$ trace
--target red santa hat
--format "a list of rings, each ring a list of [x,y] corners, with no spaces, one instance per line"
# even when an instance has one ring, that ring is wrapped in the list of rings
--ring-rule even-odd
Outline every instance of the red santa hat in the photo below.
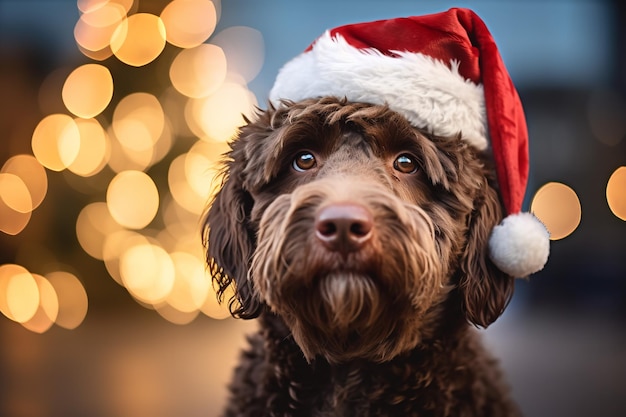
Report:
[[[461,135],[468,144],[479,150],[490,149],[494,158],[500,194],[507,216],[492,231],[489,242],[490,257],[496,266],[513,277],[524,277],[543,269],[549,253],[549,235],[543,224],[531,213],[520,213],[528,176],[528,134],[522,105],[492,37],[483,21],[472,10],[455,8],[442,13],[348,25],[327,31],[301,54],[290,61],[281,69],[270,93],[270,100],[279,105],[281,99],[298,100],[324,96],[346,97],[350,101],[387,105],[393,110],[402,114],[416,127],[441,136]]]

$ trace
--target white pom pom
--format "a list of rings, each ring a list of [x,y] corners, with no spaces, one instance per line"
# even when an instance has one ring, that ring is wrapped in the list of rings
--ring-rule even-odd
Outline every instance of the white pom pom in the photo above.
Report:
[[[520,278],[525,277],[542,269],[547,261],[549,253],[549,234],[545,226],[532,213],[521,213],[506,216],[502,222],[493,229],[489,241],[489,254],[491,259],[498,268],[512,277]]]

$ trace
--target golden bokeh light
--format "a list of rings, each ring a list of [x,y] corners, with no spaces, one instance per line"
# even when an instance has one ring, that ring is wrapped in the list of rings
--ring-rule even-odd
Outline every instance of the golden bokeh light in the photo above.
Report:
[[[154,218],[158,210],[159,204],[159,196],[157,188],[151,177],[140,171],[123,171],[116,175],[111,181],[107,190],[106,197],[107,206],[111,215],[116,222],[125,227],[132,229],[141,229],[147,226]]]
[[[167,40],[170,43],[181,48],[192,48],[197,46],[207,40],[214,30],[217,22],[217,16],[215,7],[210,0],[173,0],[164,8],[160,16],[166,28]]]
[[[76,233],[78,241],[85,252],[96,259],[103,260],[104,258],[103,252],[105,239],[112,234],[122,229],[122,228],[111,216],[105,202],[96,202],[85,206],[80,212],[76,221]]]
[[[183,112],[184,122],[185,126],[189,129],[193,136],[200,138],[201,140],[214,141],[212,138],[208,138],[202,127],[201,122],[200,112],[199,112],[201,104],[203,103],[203,99],[188,99],[184,104],[184,108]]]
[[[11,312],[9,311],[8,304],[7,287],[13,276],[28,272],[25,268],[19,265],[15,264],[4,264],[0,266],[0,312],[10,319],[14,320]]]
[[[33,211],[33,205],[29,190],[23,180],[16,175],[7,173],[0,173],[0,199],[11,209],[20,213],[27,213]]]
[[[236,133],[238,128],[245,124],[243,116],[244,115],[253,120],[254,110],[257,103],[255,96],[245,87],[239,84],[227,81],[213,94],[205,98],[191,101],[194,108],[192,114],[198,124],[209,138],[216,141],[229,141]]]
[[[126,18],[127,11],[124,6],[118,3],[110,1],[105,1],[98,4],[93,4],[86,8],[84,12],[80,17],[74,29],[74,36],[81,52],[92,59],[103,60],[111,56],[113,53],[110,47],[111,38],[115,30]]]
[[[62,89],[62,95],[63,101],[68,110],[75,115],[82,118],[91,118],[97,116],[107,107],[111,100],[113,95],[113,80],[111,74],[107,68],[99,64],[85,64],[75,69],[68,77]]]
[[[156,237],[161,246],[170,253],[183,252],[194,256],[199,259],[204,259],[204,254],[202,250],[202,246],[198,238],[198,218],[196,217],[194,223],[185,223],[181,222],[175,223],[171,223],[165,228],[160,231]],[[189,244],[190,240],[192,244]]]
[[[149,243],[132,246],[125,250],[121,255],[119,261],[119,268],[122,281],[124,285],[131,295],[141,301],[150,304],[155,304],[163,301],[169,294],[174,286],[175,276],[175,268],[172,260],[166,251],[159,246]]]
[[[227,70],[226,56],[220,47],[209,44],[203,44],[191,49],[186,49],[181,51],[175,58],[170,67],[169,75],[173,86],[182,94],[189,97],[196,98],[206,97],[217,90],[226,78]]]
[[[219,175],[221,167],[219,163],[223,154],[230,149],[227,143],[223,142],[215,143],[209,143],[205,141],[199,141],[194,144],[185,157],[185,177],[188,183],[195,193],[203,197],[207,201],[219,189],[220,185],[219,181],[221,178]]]
[[[175,132],[177,137],[191,137],[195,136],[188,125],[184,113],[188,98],[182,94],[172,86],[170,85],[160,94],[159,99],[165,113],[172,132]]]
[[[194,310],[190,312],[185,312],[178,310],[170,305],[164,302],[156,305],[154,307],[158,314],[166,320],[172,323],[180,325],[185,325],[191,323],[199,314],[199,310]]]
[[[108,136],[98,121],[94,119],[85,119],[77,118],[75,121],[80,133],[80,144],[79,151],[74,161],[68,166],[68,170],[82,177],[90,177],[100,172],[106,165],[110,156],[111,150],[110,144]]]
[[[88,309],[88,298],[84,287],[78,278],[69,272],[58,271],[49,273],[45,276],[53,287],[58,299],[58,312],[56,320],[57,325],[66,329],[74,329],[80,325],[85,319]]]
[[[139,233],[130,230],[122,229],[111,234],[105,237],[102,251],[103,253],[103,258],[108,274],[120,285],[124,285],[120,274],[119,261],[122,254],[126,252],[129,247],[140,245],[149,244],[150,242],[147,238]]]
[[[103,61],[111,57],[113,53],[109,47],[103,49],[98,51],[93,51],[86,49],[80,45],[77,45],[80,52],[87,57],[95,61]]]
[[[12,264],[6,264],[1,266],[0,278],[3,282],[2,286],[4,291],[0,293],[2,299],[2,312],[10,319],[20,323],[23,323],[31,319],[35,314],[39,306],[40,300],[39,288],[35,279],[26,269],[18,265]]]
[[[581,207],[579,199],[574,190],[564,184],[556,182],[550,182],[541,187],[534,196],[531,205],[531,210],[543,223],[549,231],[551,240],[557,240],[562,239],[570,235],[579,226],[581,219]]]
[[[162,106],[156,97],[147,93],[133,93],[123,98],[117,105],[113,114],[112,126],[116,137],[121,144],[126,148],[139,151],[151,148],[159,139],[163,131],[165,123],[165,117]]]
[[[0,231],[10,235],[16,235],[22,232],[31,219],[31,213],[43,200],[47,191],[47,177],[44,169],[35,158],[29,155],[16,155],[5,162],[0,173]]]
[[[149,167],[154,155],[154,150],[151,146],[141,150],[134,149],[126,147],[120,142],[111,125],[107,130],[108,136],[110,139],[111,153],[108,161],[108,165],[114,172],[119,173],[128,170],[133,170],[144,171]],[[148,138],[144,133],[143,139]],[[147,146],[147,141],[142,142]],[[143,130],[145,134],[146,130]]]
[[[220,46],[224,51],[228,64],[229,71],[241,75],[247,83],[252,80],[259,74],[264,62],[264,42],[262,34],[257,30],[249,27],[241,26],[233,26],[225,29],[218,33],[211,39],[211,43]]]
[[[81,13],[89,13],[112,4],[122,7],[125,13],[130,11],[134,4],[134,0],[77,0],[77,6]]]
[[[210,278],[207,274],[203,262],[199,259],[191,254],[184,252],[173,252],[170,256],[174,264],[176,276],[173,288],[165,300],[171,306],[179,311],[189,313],[199,310],[204,303],[210,288]]]
[[[44,199],[48,188],[48,182],[45,168],[31,155],[23,154],[19,154],[8,159],[4,164],[0,172],[9,174],[13,174],[19,177],[23,182],[27,188],[31,199],[32,210],[38,207]],[[2,194],[1,189],[0,194]]]
[[[51,283],[43,276],[36,274],[32,274],[35,279],[39,290],[40,300],[38,308],[32,318],[21,324],[27,329],[40,334],[46,332],[55,322],[58,316],[59,306],[58,298],[55,290]]]
[[[626,166],[623,166],[616,169],[610,177],[607,184],[606,193],[607,202],[611,211],[614,215],[622,220],[626,221]]]
[[[31,212],[22,213],[14,210],[6,204],[2,198],[0,198],[0,231],[13,236],[21,233],[28,224],[31,218]]]
[[[151,137],[149,125],[143,123],[139,120],[128,118],[115,122],[113,128],[116,134],[116,138],[124,148],[132,152],[135,151],[142,151],[151,150],[155,140]]]
[[[33,132],[31,144],[34,156],[42,165],[51,170],[56,171],[61,171],[67,168],[74,160],[78,154],[80,147],[80,132],[73,118],[67,115],[61,114],[54,114],[46,117],[40,121]]]
[[[160,17],[147,13],[138,13],[128,17],[128,18],[118,25],[111,38],[111,48],[115,56],[121,61],[129,65],[138,67],[148,64],[158,57],[164,49],[166,41],[166,31],[165,26]]]
[[[185,209],[195,214],[199,215],[208,201],[210,190],[210,184],[208,184],[204,193],[198,193],[192,188],[185,175],[185,165],[186,153],[175,158],[171,163],[168,172],[168,183],[171,195],[178,204]]]
[[[152,143],[152,135],[145,124],[128,120],[120,125],[120,129],[127,138],[133,137],[130,134],[134,131],[137,133],[131,147],[127,146],[118,139],[115,132],[111,127],[108,131],[109,135],[113,140],[109,142],[111,145],[111,152],[108,162],[109,167],[115,172],[121,172],[127,170],[137,170],[144,171],[151,166],[157,163],[167,156],[174,143],[174,137],[168,120],[166,120],[160,136],[156,139],[156,143]]]
[[[168,155],[174,143],[174,137],[171,126],[167,118],[166,120],[161,134],[158,138],[153,148],[152,157],[149,165],[154,165],[160,161]]]
[[[107,4],[110,0],[77,0],[77,7],[81,13],[88,13],[98,9],[102,7]]]

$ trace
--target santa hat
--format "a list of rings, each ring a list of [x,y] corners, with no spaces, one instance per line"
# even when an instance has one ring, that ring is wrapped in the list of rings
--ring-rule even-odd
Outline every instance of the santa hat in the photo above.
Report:
[[[524,277],[543,269],[549,253],[549,235],[543,224],[531,213],[520,213],[528,175],[528,136],[523,109],[517,92],[504,65],[494,41],[484,22],[471,10],[454,8],[442,13],[348,25],[327,31],[301,54],[290,61],[281,69],[270,93],[270,100],[279,106],[281,98],[294,101],[324,96],[344,97],[351,101],[387,105],[393,110],[403,115],[416,127],[440,136],[461,135],[468,144],[479,150],[491,149],[495,163],[500,194],[507,216],[492,232],[489,241],[490,258],[498,268],[513,277]]]

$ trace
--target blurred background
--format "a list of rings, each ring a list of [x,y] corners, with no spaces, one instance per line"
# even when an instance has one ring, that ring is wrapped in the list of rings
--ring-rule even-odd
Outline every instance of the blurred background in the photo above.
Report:
[[[552,235],[551,257],[545,269],[519,284],[509,310],[483,334],[507,371],[514,395],[527,416],[626,416],[626,7],[618,0],[371,1],[137,0],[0,0],[0,399],[0,416],[118,416],[122,417],[217,416],[226,398],[226,385],[247,332],[254,330],[254,323],[232,320],[216,300],[204,268],[198,221],[214,187],[215,163],[247,113],[264,106],[278,68],[305,48],[326,29],[348,23],[438,12],[454,6],[472,7],[488,24],[526,107],[531,142],[531,175],[525,204],[546,223]]]

